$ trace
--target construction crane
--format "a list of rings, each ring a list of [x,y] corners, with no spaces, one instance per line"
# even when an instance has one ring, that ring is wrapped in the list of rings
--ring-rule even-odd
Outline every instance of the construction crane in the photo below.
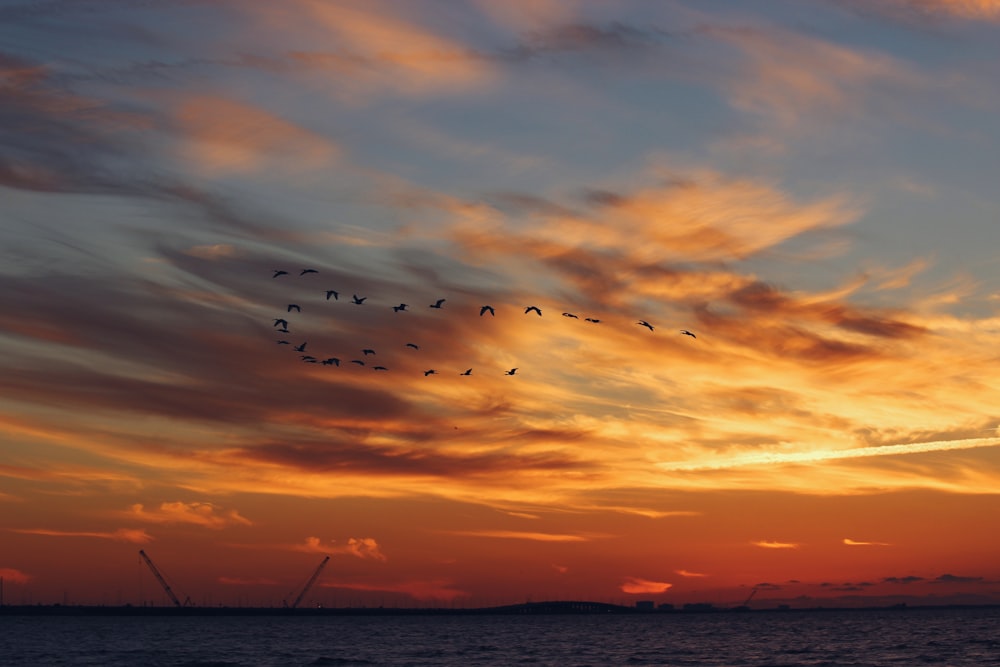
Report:
[[[314,571],[304,586],[291,605],[286,604],[286,606],[292,609],[296,609],[307,593],[312,587],[320,575],[330,558],[329,556],[326,556]]]
[[[139,550],[139,554],[142,558],[167,595],[176,607],[183,607],[190,603],[190,597],[186,598],[183,604],[173,592],[171,588],[144,550]]]

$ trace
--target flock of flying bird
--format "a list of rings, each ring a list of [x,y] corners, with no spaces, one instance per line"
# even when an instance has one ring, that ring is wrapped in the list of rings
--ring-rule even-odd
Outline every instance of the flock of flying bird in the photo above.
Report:
[[[300,354],[301,361],[305,363],[316,363],[329,366],[341,366],[341,359],[337,357],[318,358],[307,352],[308,340],[291,348]],[[277,333],[290,333],[288,320],[283,317],[274,318],[273,324]],[[361,350],[363,359],[353,359],[349,362],[361,366],[366,366],[365,358],[376,354],[374,349],[366,348]],[[494,318],[496,314],[492,305],[483,305],[479,310],[479,317],[485,316],[488,312]],[[524,314],[534,313],[541,318],[543,312],[538,306],[530,305],[524,308]],[[341,294],[336,290],[329,289],[325,291],[326,300],[339,300]],[[364,306],[367,298],[352,294],[351,303]],[[286,307],[286,313],[301,312],[301,306],[290,302]],[[395,313],[406,311],[410,307],[405,302],[391,307]],[[439,299],[429,305],[430,308],[441,309],[446,301],[445,297]],[[645,320],[639,320],[636,324],[654,332],[654,326]],[[291,274],[287,271],[275,268],[272,279]],[[317,269],[305,268],[300,271],[299,276],[320,273]],[[580,319],[576,314],[562,311],[562,316],[573,319]],[[370,367],[375,371],[388,371],[387,366],[375,365]],[[681,329],[680,334],[696,338],[695,334],[686,329]],[[600,319],[585,317],[584,321],[594,324],[601,323]],[[424,377],[439,373],[434,369],[423,370]],[[518,367],[505,371],[504,375],[512,376],[517,373]],[[290,341],[278,338],[277,345],[293,345]],[[467,377],[472,374],[472,367],[458,374]],[[406,347],[416,350],[420,347],[414,343],[406,343]]]

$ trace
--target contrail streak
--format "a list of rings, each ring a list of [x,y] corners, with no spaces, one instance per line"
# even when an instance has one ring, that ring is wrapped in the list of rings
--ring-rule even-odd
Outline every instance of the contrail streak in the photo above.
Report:
[[[719,470],[745,466],[817,462],[830,460],[916,454],[931,452],[961,450],[1000,446],[1000,437],[991,437],[876,446],[872,446],[841,450],[821,450],[802,452],[753,452],[720,460],[677,463],[666,462],[657,464],[660,469],[667,471]]]

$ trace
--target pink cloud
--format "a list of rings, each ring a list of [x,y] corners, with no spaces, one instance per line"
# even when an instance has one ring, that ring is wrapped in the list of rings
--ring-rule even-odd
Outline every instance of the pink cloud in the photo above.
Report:
[[[33,577],[15,568],[0,568],[0,577],[5,581],[20,584],[25,584],[31,581]]]

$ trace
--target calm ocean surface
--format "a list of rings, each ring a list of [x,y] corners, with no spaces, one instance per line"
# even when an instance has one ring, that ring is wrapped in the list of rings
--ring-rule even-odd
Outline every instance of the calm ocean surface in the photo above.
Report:
[[[0,616],[0,666],[53,666],[62,665],[219,667],[272,666],[436,665],[470,667],[477,665],[604,666],[609,665],[719,666],[901,666],[905,665],[1000,666],[1000,609],[970,609],[679,614],[507,616],[116,617],[73,616]]]

